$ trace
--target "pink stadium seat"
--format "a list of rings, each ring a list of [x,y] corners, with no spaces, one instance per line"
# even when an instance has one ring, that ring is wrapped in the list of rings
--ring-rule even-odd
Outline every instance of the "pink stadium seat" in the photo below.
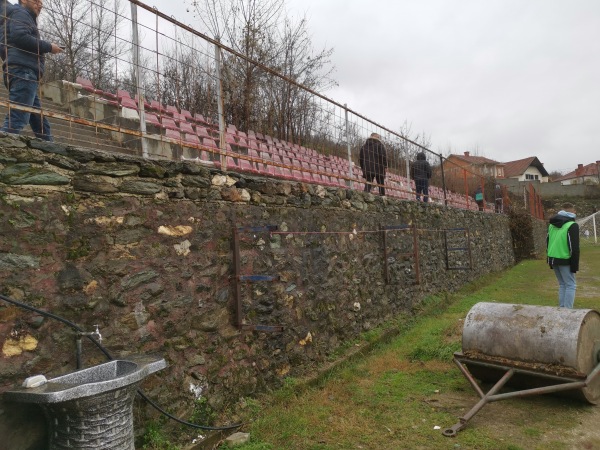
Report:
[[[165,136],[168,138],[172,139],[181,140],[181,133],[175,130],[171,129],[166,129],[165,132]]]
[[[272,153],[271,158],[273,162],[278,164],[282,164],[282,162],[281,157],[277,154],[273,154]]]
[[[180,113],[178,112],[173,112],[172,115],[174,120],[179,123],[180,122],[186,122],[186,117]]]
[[[191,124],[187,122],[183,121],[185,122],[180,122],[179,126],[182,133],[196,134]]]
[[[269,165],[268,167],[267,165],[268,174],[273,177],[279,178],[283,178],[283,175],[282,168],[277,166]]]
[[[190,121],[194,119],[193,118],[190,112],[186,110],[182,109],[181,111],[181,115],[186,118],[185,119]]]
[[[178,113],[178,109],[175,106],[171,105],[167,105],[166,108],[166,112],[172,115],[176,113]]]
[[[161,106],[161,103],[155,100],[151,100],[150,104],[150,108],[161,113],[166,111],[166,110],[162,104]]]
[[[208,131],[206,127],[198,125],[197,127],[196,125],[196,135],[202,138],[212,138]]]
[[[90,80],[82,77],[77,77],[76,80],[77,83],[82,85],[82,88],[89,92],[91,92],[100,96],[107,100],[109,104],[117,106],[119,104],[114,102],[117,100],[117,95],[109,92],[106,92],[100,89],[95,88]]]
[[[293,180],[294,179],[289,168],[281,168],[281,173],[282,178],[289,180]]]
[[[320,174],[304,172],[306,174],[305,176],[306,178],[306,175],[310,175],[311,178],[314,183],[323,185],[324,183],[321,175]]]
[[[186,143],[188,143],[196,145],[200,145],[200,139],[193,133],[187,133],[186,131],[185,135],[185,139]]]
[[[205,162],[210,163],[212,163],[209,152],[203,150],[201,151],[200,152],[200,159]]]
[[[208,122],[205,117],[201,114],[195,113],[194,115],[194,119],[195,121],[204,125],[208,125]]]
[[[226,133],[225,138],[226,143],[232,145],[237,145],[237,143],[233,135],[229,133]]]
[[[266,174],[272,174],[273,172],[271,161],[272,161],[271,156],[269,153],[265,153],[261,152],[260,154],[259,152],[260,158],[265,162],[257,164],[259,171],[260,171]]]
[[[293,180],[300,181],[305,181],[304,179],[303,172],[302,172],[298,169],[293,169],[291,170],[292,178]]]
[[[179,128],[173,119],[167,117],[163,117],[161,123],[163,128],[174,130],[179,132]]]
[[[230,170],[235,171],[239,170],[239,168],[233,157],[228,155],[227,157],[226,155],[226,170]],[[217,161],[216,159],[214,162],[215,167],[220,168],[221,168],[221,161],[219,157]]]
[[[131,99],[131,96],[129,92],[125,90],[119,89],[117,89],[117,97],[120,101],[125,98]]]
[[[204,146],[209,148],[212,149],[217,149],[219,148],[215,141],[211,138],[206,138],[205,136],[202,140]]]
[[[121,106],[127,108],[138,110],[138,107],[136,101],[129,97],[122,97],[120,100]]]
[[[345,188],[345,184],[336,176],[334,175],[330,177],[330,180],[333,186],[337,186],[339,187],[344,186]]]
[[[80,84],[82,88],[89,92],[91,92],[111,101],[110,104],[113,105],[112,101],[117,100],[117,96],[111,92],[105,92],[101,89],[96,89],[90,80],[86,78],[81,77],[77,77],[76,81]]]
[[[238,161],[239,170],[245,172],[253,173],[257,173],[258,171],[255,166],[253,162],[246,159],[239,158]]]
[[[159,127],[161,126],[160,122],[158,118],[155,114],[151,113],[145,113],[146,124],[147,123],[148,125],[148,123],[153,125]]]
[[[248,148],[248,156],[256,160],[257,160],[261,159],[256,149]],[[253,161],[253,166],[257,168],[257,170],[262,172],[264,168],[264,164],[263,163],[258,161]]]
[[[149,102],[145,99],[144,100],[144,107],[147,111],[147,109],[151,109],[151,106]],[[139,96],[136,94],[134,98],[137,104],[139,104]]]
[[[82,88],[90,92],[96,93],[96,90],[93,85],[91,81],[91,80],[81,77],[76,77],[76,82],[82,86]]]
[[[247,141],[245,138],[241,137],[238,142],[237,145],[240,149],[245,149],[247,153],[248,145]]]

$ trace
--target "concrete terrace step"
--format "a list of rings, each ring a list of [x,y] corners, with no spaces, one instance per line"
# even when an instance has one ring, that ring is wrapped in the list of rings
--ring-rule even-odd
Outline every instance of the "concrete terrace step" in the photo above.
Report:
[[[79,147],[98,149],[113,152],[129,154],[137,154],[137,151],[121,146],[119,143],[112,140],[107,132],[73,122],[66,122],[62,120],[54,118],[49,118],[53,136],[56,142],[64,143]],[[60,112],[68,113],[67,109],[47,99],[43,99],[41,104],[49,110]],[[6,107],[0,105],[0,120],[2,124],[8,111]],[[34,137],[34,134],[28,126],[23,130],[23,134],[30,137]],[[7,91],[4,89],[0,89],[0,99],[7,100]]]

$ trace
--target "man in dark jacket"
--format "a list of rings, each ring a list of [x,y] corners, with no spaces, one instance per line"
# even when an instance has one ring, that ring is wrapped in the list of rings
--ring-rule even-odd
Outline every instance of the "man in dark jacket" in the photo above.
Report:
[[[44,71],[46,53],[59,53],[63,50],[57,45],[41,39],[37,25],[37,18],[42,8],[42,0],[19,0],[19,5],[13,5],[4,0],[0,0],[2,8],[6,10],[6,16],[4,28],[6,35],[6,45],[2,44],[0,55],[3,60],[3,81],[9,92],[9,100],[11,104],[25,106],[40,109],[41,105],[38,95],[38,85]],[[52,141],[50,126],[46,118],[37,113],[32,113],[15,108],[11,108],[5,120],[1,131],[18,134],[28,122],[37,138]]]
[[[573,204],[565,202],[562,206],[562,210],[550,218],[547,237],[547,260],[550,268],[554,270],[556,276],[559,284],[559,307],[573,308],[576,289],[576,281],[575,274],[579,268],[579,227],[575,220],[575,209]]]
[[[373,178],[377,180],[380,195],[385,196],[385,190],[384,186],[386,170],[388,165],[386,149],[384,145],[381,141],[380,135],[376,133],[372,133],[360,150],[359,159],[360,166],[366,181],[364,191],[371,192]]]
[[[411,168],[411,178],[415,181],[416,200],[421,201],[421,193],[423,196],[423,202],[428,202],[429,198],[428,191],[429,180],[432,175],[432,170],[430,165],[426,158],[425,153],[421,152],[417,154],[416,161],[413,162]]]

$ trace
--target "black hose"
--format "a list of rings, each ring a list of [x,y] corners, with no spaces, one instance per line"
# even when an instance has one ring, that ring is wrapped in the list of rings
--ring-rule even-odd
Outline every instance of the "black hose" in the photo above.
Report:
[[[215,427],[211,426],[194,424],[183,420],[174,416],[167,412],[146,396],[142,390],[138,388],[137,392],[141,397],[144,400],[162,414],[179,423],[190,427],[210,431],[220,431],[240,428],[242,423],[219,427]],[[72,322],[52,313],[45,311],[15,300],[1,294],[0,295],[0,299],[19,307],[56,320],[72,328],[78,332],[83,333],[82,329]],[[108,350],[96,340],[91,337],[93,336],[85,335],[110,361],[114,359]]]

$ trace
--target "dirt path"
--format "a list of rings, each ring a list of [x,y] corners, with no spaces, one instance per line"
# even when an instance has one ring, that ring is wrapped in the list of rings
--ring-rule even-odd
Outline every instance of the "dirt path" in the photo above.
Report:
[[[465,429],[480,430],[499,442],[506,444],[507,448],[520,449],[580,449],[591,450],[600,449],[600,406],[593,406],[573,399],[547,396],[517,398],[487,404],[471,419]],[[479,399],[475,391],[445,393],[426,401],[431,406],[456,415],[456,420],[470,411]],[[460,431],[458,438],[448,438],[460,446],[455,448],[473,448],[467,445],[461,445]],[[455,424],[451,423],[441,425],[443,429]],[[572,426],[565,425],[567,420]]]

